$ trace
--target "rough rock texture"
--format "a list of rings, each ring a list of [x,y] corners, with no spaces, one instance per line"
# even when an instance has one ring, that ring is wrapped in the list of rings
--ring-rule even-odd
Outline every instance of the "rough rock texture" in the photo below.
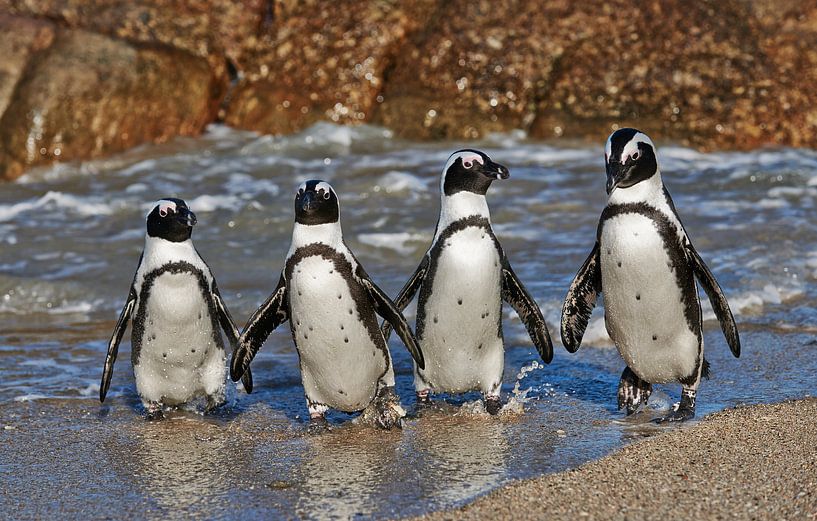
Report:
[[[31,57],[24,76],[17,84],[7,109],[0,119],[0,170],[9,178],[17,177],[28,166],[58,159],[65,160],[92,157],[124,149],[143,142],[165,140],[175,135],[198,133],[212,118],[216,108],[212,95],[212,76],[206,60],[179,51],[136,46],[86,31],[58,29],[50,47]]]
[[[5,35],[0,40],[0,56],[4,57],[0,62],[0,116],[5,111],[9,104],[15,88],[21,77],[31,55],[51,45],[54,37],[54,27],[50,23],[32,20],[20,19],[0,14],[0,34]]]
[[[533,138],[585,138],[599,144],[617,126],[638,126],[660,140],[672,140],[702,148],[749,148],[766,145],[817,146],[817,0],[652,0],[636,3],[625,0],[510,0],[502,3],[489,0],[231,0],[105,0],[0,0],[0,114],[9,128],[0,130],[0,178],[15,178],[25,167],[55,160],[50,143],[21,150],[18,145],[41,133],[31,126],[35,113],[76,110],[85,117],[101,107],[112,108],[125,96],[135,112],[106,111],[94,125],[78,126],[65,115],[48,119],[53,136],[73,136],[72,150],[58,159],[91,157],[142,142],[162,140],[174,134],[200,132],[208,121],[222,120],[234,126],[266,133],[289,133],[323,120],[347,124],[366,122],[385,125],[404,138],[469,140],[493,131],[526,130]],[[73,34],[97,35],[83,52],[94,64],[98,83],[91,87],[83,60],[51,61],[53,86],[33,77],[47,57],[64,51],[50,48]],[[107,67],[122,62],[91,59],[95,52],[108,57],[115,49],[130,49],[152,66],[129,71],[123,82],[134,87],[126,94]],[[73,86],[55,102],[44,94],[61,92],[57,80]],[[133,75],[146,71],[143,93]],[[128,137],[113,139],[113,128],[121,129]],[[160,78],[176,78],[179,88]],[[142,121],[130,130],[134,116]],[[96,91],[95,98],[78,93]],[[159,96],[157,88],[171,90]]]
[[[708,417],[697,425],[683,427],[629,446],[612,455],[574,470],[508,485],[460,509],[426,515],[419,519],[438,520],[531,520],[590,519],[615,520],[650,519],[817,519],[817,464],[813,444],[817,436],[817,399],[812,399],[728,410]]]
[[[370,120],[372,110],[382,89],[387,68],[400,48],[406,34],[424,21],[435,2],[424,0],[413,2],[408,9],[397,3],[378,1],[338,0],[331,2],[316,1],[292,2],[280,7],[273,15],[274,23],[248,51],[250,65],[243,71],[245,76],[231,97],[226,122],[234,126],[269,133],[286,133],[296,131],[321,120],[343,123],[357,123]]]

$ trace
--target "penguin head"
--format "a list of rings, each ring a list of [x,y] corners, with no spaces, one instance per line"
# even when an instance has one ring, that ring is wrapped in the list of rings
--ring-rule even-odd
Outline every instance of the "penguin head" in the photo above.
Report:
[[[192,228],[197,222],[195,215],[183,200],[176,198],[166,198],[158,201],[157,204],[147,216],[147,236],[161,238],[173,242],[183,242],[191,238]]]
[[[450,196],[462,191],[485,195],[492,182],[498,179],[506,179],[510,176],[508,168],[492,161],[488,155],[480,151],[469,149],[464,149],[453,153],[449,158],[443,170],[442,181],[442,190],[445,195]]]
[[[655,148],[649,137],[636,129],[630,128],[622,128],[612,133],[608,138],[605,149],[605,156],[607,180],[606,189],[609,196],[616,188],[627,188],[635,185],[654,176],[658,170]]]
[[[295,219],[297,223],[307,225],[316,225],[339,222],[339,200],[334,190],[327,182],[320,180],[311,180],[303,183],[299,186],[295,199]]]

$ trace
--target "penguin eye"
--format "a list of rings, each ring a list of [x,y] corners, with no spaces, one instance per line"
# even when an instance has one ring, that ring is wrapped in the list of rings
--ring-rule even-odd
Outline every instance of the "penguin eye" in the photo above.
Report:
[[[640,153],[641,152],[637,151],[633,153],[631,157],[633,161],[634,160],[638,160],[640,156]]]
[[[469,160],[464,160],[463,162],[463,166],[467,169],[468,169],[472,168],[473,164],[473,162]]]
[[[327,200],[330,198],[331,194],[327,191],[325,191],[323,197],[326,201]]]
[[[163,208],[160,208],[159,213],[161,217],[166,217],[167,215],[167,210]]]

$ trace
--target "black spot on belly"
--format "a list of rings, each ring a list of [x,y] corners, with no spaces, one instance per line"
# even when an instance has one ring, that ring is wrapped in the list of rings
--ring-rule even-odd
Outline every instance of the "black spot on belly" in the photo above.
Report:
[[[198,320],[201,320],[202,318],[202,316],[200,312],[198,315]]]
[[[164,353],[162,354],[163,358],[167,358],[167,353]]]
[[[333,274],[334,272],[334,270],[329,270],[329,274]]]
[[[191,353],[196,353],[196,349],[195,348],[191,348]]]
[[[339,394],[343,395],[347,394],[341,389],[339,389],[338,392]]]
[[[376,357],[376,351],[372,351],[373,358],[374,357]]]
[[[653,341],[656,341],[658,337],[657,335],[653,334],[652,337]]]
[[[344,330],[344,326],[342,323],[340,326],[341,331],[342,330]]]
[[[348,337],[344,337],[344,343],[348,343],[349,341]]]
[[[302,292],[300,291],[298,291],[298,295],[301,296],[302,296]]]
[[[351,315],[353,314],[353,310],[351,308],[348,310],[348,314]]]
[[[463,301],[460,297],[458,300],[458,305],[462,305]]]
[[[305,332],[304,335],[304,339],[308,339],[308,336]]]
[[[311,326],[308,327],[309,331],[313,331],[313,326],[309,325]]]
[[[620,267],[622,266],[622,262],[620,260],[618,263],[617,261],[617,266]]]
[[[435,315],[433,319],[434,324],[435,323],[438,323],[438,316]]]
[[[340,299],[342,299],[342,295],[340,294],[338,294],[337,298]]]
[[[639,302],[641,298],[640,294],[636,294],[636,300],[639,300]]]
[[[483,344],[479,344],[478,349],[479,350],[481,350],[483,346]]]

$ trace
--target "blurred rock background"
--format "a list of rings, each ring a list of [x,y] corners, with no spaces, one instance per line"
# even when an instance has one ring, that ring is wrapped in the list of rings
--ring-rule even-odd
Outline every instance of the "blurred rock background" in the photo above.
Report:
[[[14,179],[32,165],[101,156],[142,143],[163,141],[177,135],[196,135],[213,121],[265,133],[292,133],[321,120],[347,124],[370,123],[391,127],[398,136],[416,139],[472,139],[489,132],[523,129],[533,138],[586,138],[600,144],[615,126],[636,125],[656,137],[706,149],[744,149],[767,145],[817,147],[817,0],[581,0],[502,1],[436,0],[230,0],[0,0],[0,178]]]

